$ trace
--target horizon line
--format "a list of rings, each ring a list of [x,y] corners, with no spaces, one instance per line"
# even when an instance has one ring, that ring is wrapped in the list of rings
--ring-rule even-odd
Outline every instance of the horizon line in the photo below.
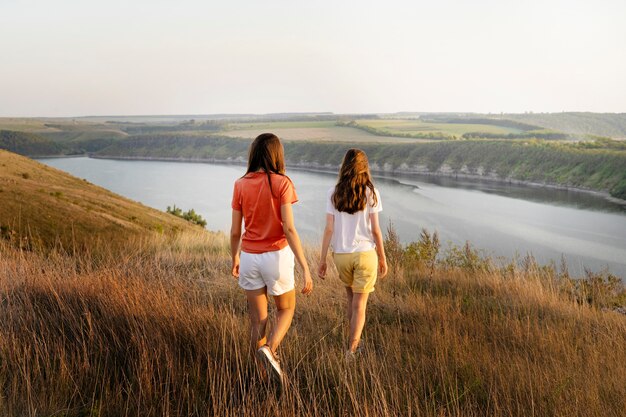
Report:
[[[617,115],[626,114],[626,111],[620,112],[603,112],[565,110],[557,112],[542,111],[506,112],[487,112],[465,111],[408,111],[386,112],[352,112],[340,113],[325,111],[297,112],[241,113],[164,113],[160,114],[156,113],[134,114],[103,114],[56,116],[47,116],[43,115],[33,116],[8,116],[0,115],[0,119],[73,119],[96,118],[123,118],[144,117],[148,118],[169,117],[174,117],[178,118],[187,117],[250,117],[285,116],[341,116],[370,115],[374,116],[381,115],[417,115],[440,114],[475,115],[519,115],[542,114],[610,114]]]

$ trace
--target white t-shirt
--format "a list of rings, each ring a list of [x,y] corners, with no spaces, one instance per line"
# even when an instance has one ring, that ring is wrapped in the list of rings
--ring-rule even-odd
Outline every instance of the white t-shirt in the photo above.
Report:
[[[375,189],[377,200],[377,204],[372,206],[373,200],[371,196],[371,191],[367,189],[368,202],[365,209],[353,214],[349,214],[345,212],[339,212],[334,206],[332,200],[332,196],[335,190],[334,186],[328,190],[327,199],[327,213],[334,215],[334,229],[331,241],[333,252],[338,253],[349,253],[369,251],[376,247],[371,228],[371,223],[370,214],[382,211],[382,204],[379,192]]]

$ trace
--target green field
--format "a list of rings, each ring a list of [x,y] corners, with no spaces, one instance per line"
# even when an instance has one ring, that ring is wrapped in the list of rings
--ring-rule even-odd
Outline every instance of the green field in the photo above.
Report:
[[[600,113],[578,112],[564,112],[562,113],[539,113],[517,114],[504,114],[503,117],[513,120],[525,123],[529,123],[549,129],[570,133],[571,134],[604,136],[619,139],[626,139],[626,113]]]
[[[424,141],[419,139],[396,137],[392,135],[387,136],[374,134],[357,128],[344,126],[337,126],[336,121],[298,121],[294,122],[270,122],[248,123],[229,123],[226,130],[220,133],[226,136],[245,138],[255,138],[259,134],[265,132],[272,132],[282,139],[290,141],[307,141],[373,143],[400,143]]]
[[[335,121],[283,121],[279,122],[274,121],[270,122],[234,122],[227,125],[227,130],[250,130],[255,129],[260,130],[275,129],[279,128],[284,129],[322,128],[329,128],[335,126]]]
[[[510,139],[529,138],[537,132],[540,139],[563,139],[541,136],[543,129],[539,127],[530,131],[521,124],[510,120],[492,120],[488,118],[454,117],[454,114],[425,116],[421,119],[413,117],[397,117],[365,115],[320,115],[296,115],[277,119],[273,115],[251,117],[243,115],[238,117],[183,116],[130,118],[122,120],[118,117],[78,118],[0,118],[0,130],[32,133],[58,144],[66,154],[77,154],[95,152],[108,146],[114,142],[138,135],[169,133],[185,134],[191,136],[220,134],[224,136],[251,139],[264,132],[271,132],[288,141],[375,143],[411,143],[465,139]]]
[[[55,129],[46,126],[46,121],[42,119],[26,118],[0,118],[0,129],[4,130],[21,131],[26,131],[30,132],[34,131],[38,132],[45,131],[55,131]]]
[[[515,134],[523,132],[521,130],[507,127],[492,125],[468,123],[464,124],[458,123],[439,123],[427,122],[417,119],[373,119],[369,120],[359,120],[355,122],[359,125],[368,126],[392,134],[401,134],[440,133],[446,135],[460,136],[466,133],[477,132],[482,132],[492,134],[500,134],[505,135],[513,133]]]

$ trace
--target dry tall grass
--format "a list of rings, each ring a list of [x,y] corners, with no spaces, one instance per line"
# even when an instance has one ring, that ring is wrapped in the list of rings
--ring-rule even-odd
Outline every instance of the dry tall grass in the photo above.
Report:
[[[278,401],[258,379],[247,348],[247,314],[243,295],[230,277],[225,241],[207,234],[185,235],[175,239],[162,237],[130,243],[123,255],[102,251],[71,256],[52,252],[45,255],[20,251],[0,242],[0,416],[264,416],[269,415],[338,416],[622,416],[626,407],[626,318],[616,313],[600,311],[568,300],[536,271],[517,271],[508,278],[498,273],[469,271],[461,268],[413,268],[381,283],[372,297],[365,333],[366,353],[358,362],[346,364],[343,359],[346,335],[343,311],[343,292],[336,278],[317,283],[313,296],[298,298],[297,313],[281,353],[290,380],[286,394]]]
[[[175,216],[143,205],[56,169],[25,157],[0,149],[0,239],[9,239],[25,248],[40,250],[60,244],[66,247],[77,247],[93,245],[94,235],[110,244],[123,243],[130,236],[137,238],[153,230],[169,234],[189,230],[195,226]]]

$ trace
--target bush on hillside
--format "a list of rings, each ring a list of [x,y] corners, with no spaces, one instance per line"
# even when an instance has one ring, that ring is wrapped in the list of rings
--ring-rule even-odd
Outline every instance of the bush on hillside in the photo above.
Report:
[[[174,206],[172,207],[168,206],[166,210],[168,213],[184,219],[192,223],[200,226],[204,228],[207,223],[205,219],[193,209],[183,212],[181,208]]]
[[[616,198],[626,200],[626,178],[622,180],[617,184],[610,190],[610,195]]]
[[[521,259],[513,259],[503,266],[498,266],[499,262],[467,242],[462,246],[449,243],[445,250],[441,251],[439,238],[437,232],[429,233],[426,229],[422,230],[419,240],[403,245],[392,223],[387,228],[385,243],[390,275],[395,278],[404,278],[415,274],[425,277],[432,277],[434,272],[438,270],[454,271],[459,270],[472,274],[485,273],[489,274],[498,273],[504,278],[524,276],[532,276],[579,304],[587,304],[596,308],[609,308],[626,307],[626,288],[622,279],[605,269],[597,272],[586,269],[584,278],[571,278],[564,259],[562,259],[560,269],[552,262],[541,266],[531,253]]]

